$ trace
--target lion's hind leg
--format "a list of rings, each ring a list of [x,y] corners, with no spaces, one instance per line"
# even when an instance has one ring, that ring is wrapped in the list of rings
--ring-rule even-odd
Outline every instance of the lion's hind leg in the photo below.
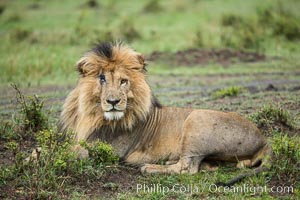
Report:
[[[237,163],[236,167],[242,169],[243,168],[247,168],[252,167],[252,164],[251,160],[247,159],[248,160],[242,160]]]
[[[173,174],[178,174],[185,173],[194,174],[198,172],[200,163],[203,159],[205,157],[195,156],[193,157],[183,157],[175,164],[167,165],[147,164],[141,167],[141,172],[146,173],[154,173]]]
[[[209,162],[203,161],[202,163],[201,161],[200,170],[205,171],[217,171],[218,170],[218,166],[216,165],[214,165]]]
[[[261,148],[253,157],[250,161],[250,159],[246,160],[242,160],[237,163],[237,168],[242,168],[249,167],[247,168],[256,167],[260,167],[258,166],[263,165],[267,163],[268,163],[269,156],[272,154],[271,149],[267,143],[266,145]]]

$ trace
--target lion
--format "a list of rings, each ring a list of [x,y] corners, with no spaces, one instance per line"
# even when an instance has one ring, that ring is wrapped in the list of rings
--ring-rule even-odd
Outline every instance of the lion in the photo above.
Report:
[[[235,113],[210,110],[170,107],[161,105],[152,93],[149,85],[146,80],[147,71],[145,57],[128,46],[121,43],[100,43],[83,55],[77,63],[77,69],[80,76],[77,85],[65,100],[60,119],[63,131],[70,130],[76,132],[75,139],[77,144],[73,148],[81,158],[87,157],[89,153],[78,144],[82,140],[90,142],[98,139],[111,144],[116,153],[126,164],[140,167],[141,171],[147,173],[157,173],[176,174],[185,173],[194,174],[199,171],[205,160],[236,162],[238,167],[255,167],[261,165],[271,150],[265,138],[260,132],[256,126],[248,120]],[[168,161],[163,165],[158,163],[162,161]]]

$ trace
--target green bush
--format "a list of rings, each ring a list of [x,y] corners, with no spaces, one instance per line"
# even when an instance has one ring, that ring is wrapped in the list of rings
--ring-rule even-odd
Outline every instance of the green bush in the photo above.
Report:
[[[18,28],[11,30],[9,33],[9,39],[11,40],[18,41],[16,42],[22,41],[28,38],[32,33],[32,31],[28,29],[22,28]]]
[[[18,135],[16,134],[14,130],[14,126],[11,124],[13,123],[1,121],[0,124],[0,139],[3,141],[17,140],[18,139]]]
[[[276,131],[281,131],[294,130],[295,126],[295,123],[293,119],[289,113],[285,110],[279,107],[275,107],[271,105],[266,105],[257,112],[251,115],[250,118],[253,122],[257,124],[257,125],[260,129],[264,130],[265,133],[268,134],[275,130]]]
[[[262,27],[263,26],[267,29],[271,30],[272,34],[276,36],[282,36],[287,40],[291,41],[298,40],[300,39],[300,29],[299,18],[293,13],[288,10],[282,3],[278,2],[278,3],[270,7],[265,8],[257,10],[258,19],[258,21]]]
[[[54,198],[58,198],[66,187],[62,185],[74,185],[77,181],[85,183],[101,178],[105,171],[105,167],[93,167],[94,163],[93,158],[78,160],[76,153],[71,150],[73,143],[73,134],[69,133],[63,134],[51,129],[39,131],[36,138],[38,149],[36,158],[32,158],[28,162],[24,162],[25,158],[25,153],[19,148],[17,143],[13,141],[6,143],[6,148],[13,152],[13,156],[14,164],[6,166],[1,166],[0,180],[0,184],[7,184],[13,181],[15,185],[22,188],[19,192],[14,198],[19,198],[21,197],[33,199]]]
[[[119,159],[117,155],[115,154],[111,145],[104,142],[98,141],[92,143],[88,143],[84,141],[80,142],[81,146],[87,149],[89,153],[89,157],[93,160],[96,165],[106,164],[113,164],[117,163]]]
[[[141,37],[140,33],[138,31],[134,26],[132,22],[126,21],[125,22],[124,21],[120,27],[121,36],[121,40],[122,39],[126,41],[131,42],[137,39],[140,39]]]
[[[273,159],[272,160],[272,170],[274,173],[275,178],[282,182],[286,182],[287,181],[291,184],[295,184],[297,180],[298,172],[299,174],[300,158],[300,138],[295,136],[294,137],[290,137],[286,134],[284,134],[280,132],[275,131],[273,134],[274,136],[272,140]]]
[[[223,26],[240,27],[245,23],[243,18],[241,16],[233,14],[224,14],[221,19],[221,23]]]
[[[19,128],[18,132],[20,136],[24,139],[26,137],[32,137],[32,134],[44,129],[48,128],[48,120],[46,116],[46,114],[43,108],[44,104],[44,102],[40,100],[38,96],[36,94],[32,97],[25,97],[16,85],[12,85],[12,86],[16,91],[17,95],[17,101],[21,107],[20,114],[20,118],[16,119],[16,120],[19,124],[15,127]]]
[[[285,38],[286,39],[291,41],[298,40],[300,39],[300,28],[299,19],[297,19],[293,16],[292,15],[288,16],[285,16],[277,17],[275,21],[274,22],[274,29],[273,31],[274,35],[284,36]]]
[[[259,51],[264,50],[264,43],[269,40],[274,40],[274,36],[281,37],[289,41],[294,41],[300,39],[300,26],[299,19],[296,14],[295,14],[285,7],[285,5],[279,2],[279,3],[273,5],[265,8],[261,8],[257,9],[257,18],[248,18],[244,17],[234,14],[223,14],[220,20],[220,23],[223,27],[220,37],[222,44],[227,47],[239,49],[253,49]]]
[[[227,47],[241,49],[248,49],[261,50],[262,48],[262,42],[264,41],[264,37],[265,37],[263,28],[254,20],[243,18],[240,16],[232,14],[227,14],[222,16],[221,20],[221,24],[225,27],[222,32],[220,36],[222,44]]]
[[[91,144],[85,144],[90,154],[90,158],[78,160],[77,154],[72,151],[74,134],[72,132],[62,133],[58,132],[56,127],[50,128],[43,110],[43,104],[37,97],[31,98],[25,97],[15,85],[14,87],[17,92],[17,100],[21,105],[20,114],[20,118],[10,123],[1,122],[1,138],[5,142],[4,149],[6,155],[10,155],[11,161],[0,166],[0,188],[3,189],[7,185],[11,185],[12,190],[17,192],[2,195],[1,197],[20,199],[18,198],[33,199],[59,199],[66,189],[73,186],[74,187],[77,183],[84,184],[99,180],[107,170],[106,165],[117,163],[118,157],[114,154],[111,146],[107,144],[99,142]],[[37,146],[34,156],[29,159],[28,155],[25,151],[24,146],[34,144],[35,141]]]
[[[163,10],[161,5],[160,4],[158,0],[149,0],[146,4],[143,9],[144,12],[153,13],[159,12]]]
[[[233,86],[231,87],[222,89],[215,91],[212,95],[213,98],[216,99],[228,97],[233,97],[237,96],[243,92],[244,90],[243,88],[235,86]]]

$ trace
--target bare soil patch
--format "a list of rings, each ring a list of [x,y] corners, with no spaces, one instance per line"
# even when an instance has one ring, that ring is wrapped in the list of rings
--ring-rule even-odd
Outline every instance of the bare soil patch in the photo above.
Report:
[[[120,166],[117,168],[108,170],[101,178],[101,181],[95,181],[88,185],[80,185],[80,181],[77,185],[79,188],[84,190],[87,197],[92,198],[97,198],[101,197],[101,199],[106,198],[110,199],[112,197],[116,197],[118,193],[125,193],[126,191],[130,191],[134,190],[138,182],[138,179],[141,174],[137,168],[133,168],[124,166]]]
[[[148,60],[151,61],[165,62],[172,65],[177,66],[187,66],[204,65],[210,63],[217,63],[226,66],[233,63],[240,62],[258,62],[265,61],[266,57],[265,55],[253,52],[239,51],[228,49],[214,50],[210,50],[195,48],[191,49],[180,51],[174,53],[160,52],[156,51],[152,53],[148,56]]]

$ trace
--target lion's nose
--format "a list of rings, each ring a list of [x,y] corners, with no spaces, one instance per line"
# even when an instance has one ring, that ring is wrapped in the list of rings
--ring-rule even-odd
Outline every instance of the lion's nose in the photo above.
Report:
[[[108,99],[106,100],[108,104],[110,104],[114,106],[120,102],[120,99]]]

